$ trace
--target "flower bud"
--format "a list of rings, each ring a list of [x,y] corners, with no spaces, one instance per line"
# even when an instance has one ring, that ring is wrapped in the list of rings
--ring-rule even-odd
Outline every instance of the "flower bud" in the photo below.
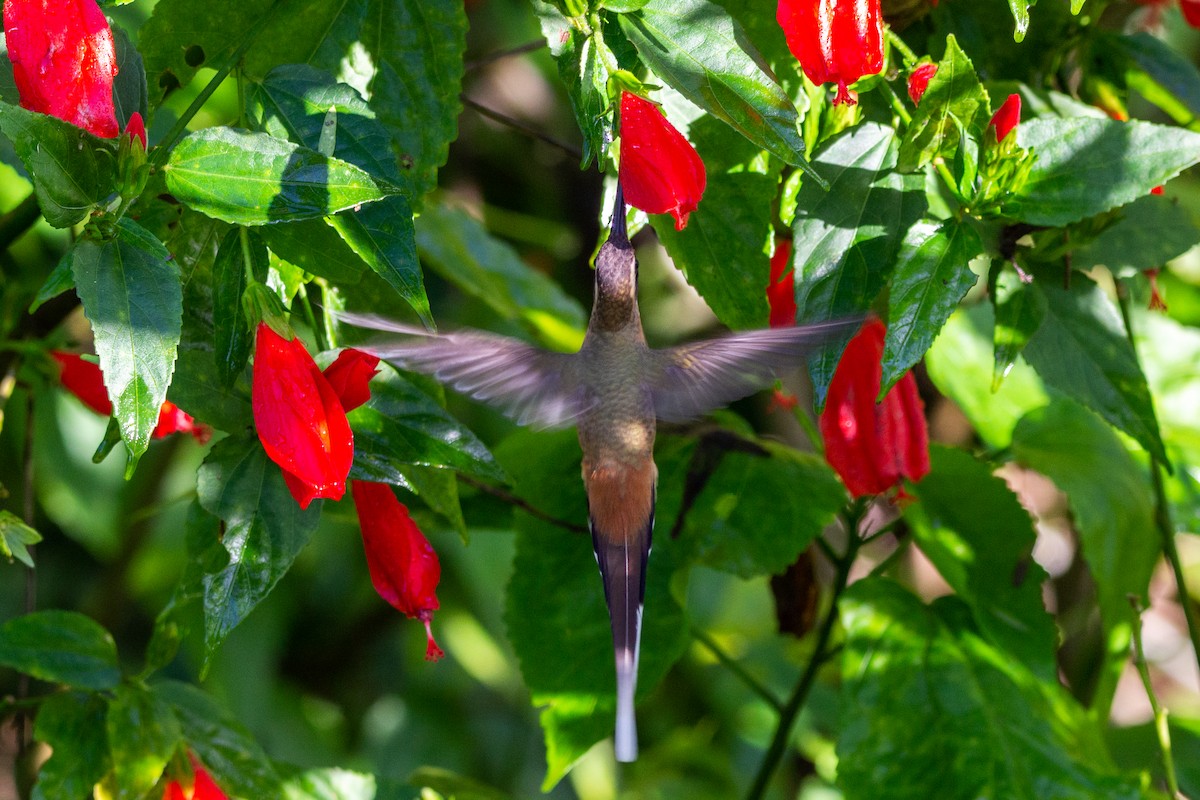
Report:
[[[791,266],[792,244],[790,240],[782,239],[777,242],[775,252],[770,260],[769,282],[766,290],[769,306],[769,326],[773,328],[780,327],[787,327],[795,325],[797,309],[795,298],[794,273]]]
[[[929,472],[928,434],[921,401],[911,372],[904,375],[889,391],[880,404],[875,401],[881,389],[883,352],[886,328],[879,319],[871,319],[847,345],[830,383],[826,405],[819,422],[828,460],[854,497],[881,494],[900,484],[906,478],[916,482]]]
[[[837,83],[837,93],[833,104],[855,105],[857,95],[847,87],[863,76],[877,73],[883,68],[882,19],[879,0],[778,0],[777,20],[784,32],[789,49],[799,62],[806,76],[815,84]]]
[[[1002,142],[1017,126],[1020,120],[1021,110],[1021,100],[1020,95],[1014,93],[1009,96],[995,113],[989,123],[989,127],[994,128],[997,142]]]
[[[674,217],[676,230],[681,230],[686,226],[688,215],[696,209],[706,187],[706,174],[703,162],[691,144],[672,126],[654,103],[629,92],[622,92],[620,108],[620,153],[619,180],[628,204],[651,214],[669,213]]]
[[[190,788],[185,788],[184,783],[177,778],[170,779],[165,788],[163,800],[229,800],[225,794],[214,781],[209,774],[196,760],[192,757],[193,778]]]
[[[289,490],[302,508],[307,508],[314,498],[340,499],[345,494],[346,480],[353,460],[353,439],[344,409],[336,393],[298,338],[289,341],[278,334],[266,323],[260,323],[257,332],[252,381],[252,407],[256,430],[267,455],[282,468]]]
[[[355,480],[353,484],[353,496],[362,534],[368,567],[374,587],[383,599],[410,618],[424,622],[427,636],[426,660],[439,660],[445,654],[434,640],[431,627],[432,613],[440,607],[435,591],[440,578],[440,565],[436,552],[411,518],[407,508],[399,502],[390,486],[380,483]]]
[[[926,91],[929,83],[938,70],[938,65],[931,62],[925,62],[914,68],[910,74],[907,85],[908,94],[914,104],[918,104]]]
[[[58,117],[103,138],[116,137],[119,132],[112,94],[113,80],[118,71],[113,34],[105,17],[95,0],[4,0],[3,13],[6,43],[22,108]]]

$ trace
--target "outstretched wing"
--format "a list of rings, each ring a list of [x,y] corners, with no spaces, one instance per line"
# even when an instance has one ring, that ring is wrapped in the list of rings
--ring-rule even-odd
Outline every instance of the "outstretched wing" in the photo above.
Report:
[[[848,336],[862,323],[861,317],[803,326],[749,331],[654,352],[650,389],[656,416],[664,421],[681,422],[704,414],[765,387],[780,373],[800,366],[807,355],[840,336]]]
[[[372,341],[355,347],[405,369],[428,374],[461,392],[497,408],[520,424],[546,428],[570,426],[593,403],[582,377],[576,355],[546,351],[516,339],[474,331],[445,334],[436,334],[374,316],[338,312],[338,318],[355,326],[402,334],[403,338]]]

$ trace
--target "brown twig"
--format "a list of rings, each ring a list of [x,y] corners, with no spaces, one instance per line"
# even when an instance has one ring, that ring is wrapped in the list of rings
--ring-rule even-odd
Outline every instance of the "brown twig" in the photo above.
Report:
[[[517,119],[482,105],[465,95],[461,95],[461,99],[464,105],[472,109],[483,116],[505,125],[556,148],[581,161],[583,157],[582,151],[576,147],[562,140],[545,133]]]
[[[567,530],[577,533],[589,533],[589,527],[559,519],[535,507],[525,500],[503,489],[483,482],[465,475],[459,474],[459,479],[467,485],[491,495],[524,511],[532,516]]]

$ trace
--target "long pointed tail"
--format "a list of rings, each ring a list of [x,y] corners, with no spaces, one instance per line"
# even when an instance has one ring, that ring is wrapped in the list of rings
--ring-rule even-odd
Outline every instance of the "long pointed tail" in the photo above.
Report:
[[[649,515],[631,525],[615,526],[624,530],[609,530],[605,524],[604,515],[593,512],[590,519],[596,556],[603,582],[612,628],[615,658],[617,689],[615,752],[618,761],[629,762],[637,760],[638,748],[634,704],[637,678],[646,569],[651,543],[654,513],[653,489],[651,489]]]

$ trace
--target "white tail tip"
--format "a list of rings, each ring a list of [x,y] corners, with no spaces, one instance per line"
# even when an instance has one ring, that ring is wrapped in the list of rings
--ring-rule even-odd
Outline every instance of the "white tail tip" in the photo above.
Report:
[[[638,759],[638,743],[634,702],[636,686],[636,660],[628,657],[626,652],[626,658],[618,662],[617,675],[617,698],[614,746],[616,760],[620,762],[632,762]]]

